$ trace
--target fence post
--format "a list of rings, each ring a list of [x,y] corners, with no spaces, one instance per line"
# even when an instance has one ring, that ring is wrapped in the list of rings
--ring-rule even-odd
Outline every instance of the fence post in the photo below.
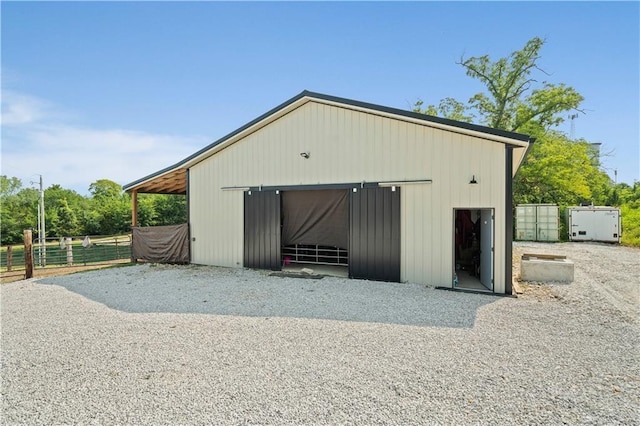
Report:
[[[32,230],[23,230],[24,247],[25,269],[25,280],[33,277],[34,264],[33,263],[32,238]]]
[[[73,264],[73,259],[72,242],[72,238],[68,237],[67,239],[66,237],[66,251],[67,265],[72,266]]]
[[[7,272],[13,271],[12,270],[12,253],[13,247],[14,246],[10,245],[7,247],[6,260]]]
[[[134,230],[132,226],[130,240],[129,242],[130,246],[130,259],[131,263],[137,263],[137,259],[134,256],[134,244],[133,242],[135,230]]]

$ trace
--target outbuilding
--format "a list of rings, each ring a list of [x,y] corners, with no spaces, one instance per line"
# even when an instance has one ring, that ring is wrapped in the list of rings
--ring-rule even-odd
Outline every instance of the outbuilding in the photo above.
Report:
[[[511,294],[513,222],[512,185],[514,176],[532,141],[525,135],[313,92],[305,91],[172,166],[128,184],[123,188],[132,194],[135,226],[137,193],[182,193],[187,195],[190,261],[197,264],[279,270],[291,264],[325,264],[343,268],[351,278],[420,283],[444,287],[469,289]]]

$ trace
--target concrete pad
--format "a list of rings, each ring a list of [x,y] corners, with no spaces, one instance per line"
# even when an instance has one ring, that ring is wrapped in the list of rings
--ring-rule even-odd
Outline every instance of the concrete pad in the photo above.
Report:
[[[551,258],[551,256],[543,255],[536,257],[536,255],[528,254],[521,259],[521,266],[520,270],[521,276],[521,280],[525,281],[548,282],[570,282],[574,281],[574,262],[565,258]]]

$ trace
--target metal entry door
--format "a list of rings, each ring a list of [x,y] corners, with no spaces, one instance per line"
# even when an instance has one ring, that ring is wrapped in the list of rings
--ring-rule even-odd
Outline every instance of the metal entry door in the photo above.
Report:
[[[349,272],[351,278],[398,282],[400,281],[400,188],[382,187],[374,188],[356,188],[351,192],[350,203]]]
[[[493,290],[494,276],[494,214],[492,209],[482,209],[480,212],[481,227],[480,228],[480,279],[481,283],[490,290]]]
[[[272,190],[268,191],[248,191],[244,193],[244,267],[262,269],[281,270],[281,221],[280,217],[281,205],[279,191]]]

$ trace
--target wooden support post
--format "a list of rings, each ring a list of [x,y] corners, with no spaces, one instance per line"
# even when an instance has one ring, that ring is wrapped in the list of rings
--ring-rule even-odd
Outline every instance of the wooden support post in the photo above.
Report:
[[[138,218],[138,205],[137,194],[137,190],[133,190],[132,193],[132,225],[133,227],[137,226]]]
[[[33,261],[32,233],[32,230],[24,230],[23,234],[24,244],[25,271],[25,280],[33,277],[34,266]]]
[[[10,245],[7,247],[6,260],[7,272],[13,271],[12,270],[12,260],[13,262],[12,255],[13,247],[14,246]]]

